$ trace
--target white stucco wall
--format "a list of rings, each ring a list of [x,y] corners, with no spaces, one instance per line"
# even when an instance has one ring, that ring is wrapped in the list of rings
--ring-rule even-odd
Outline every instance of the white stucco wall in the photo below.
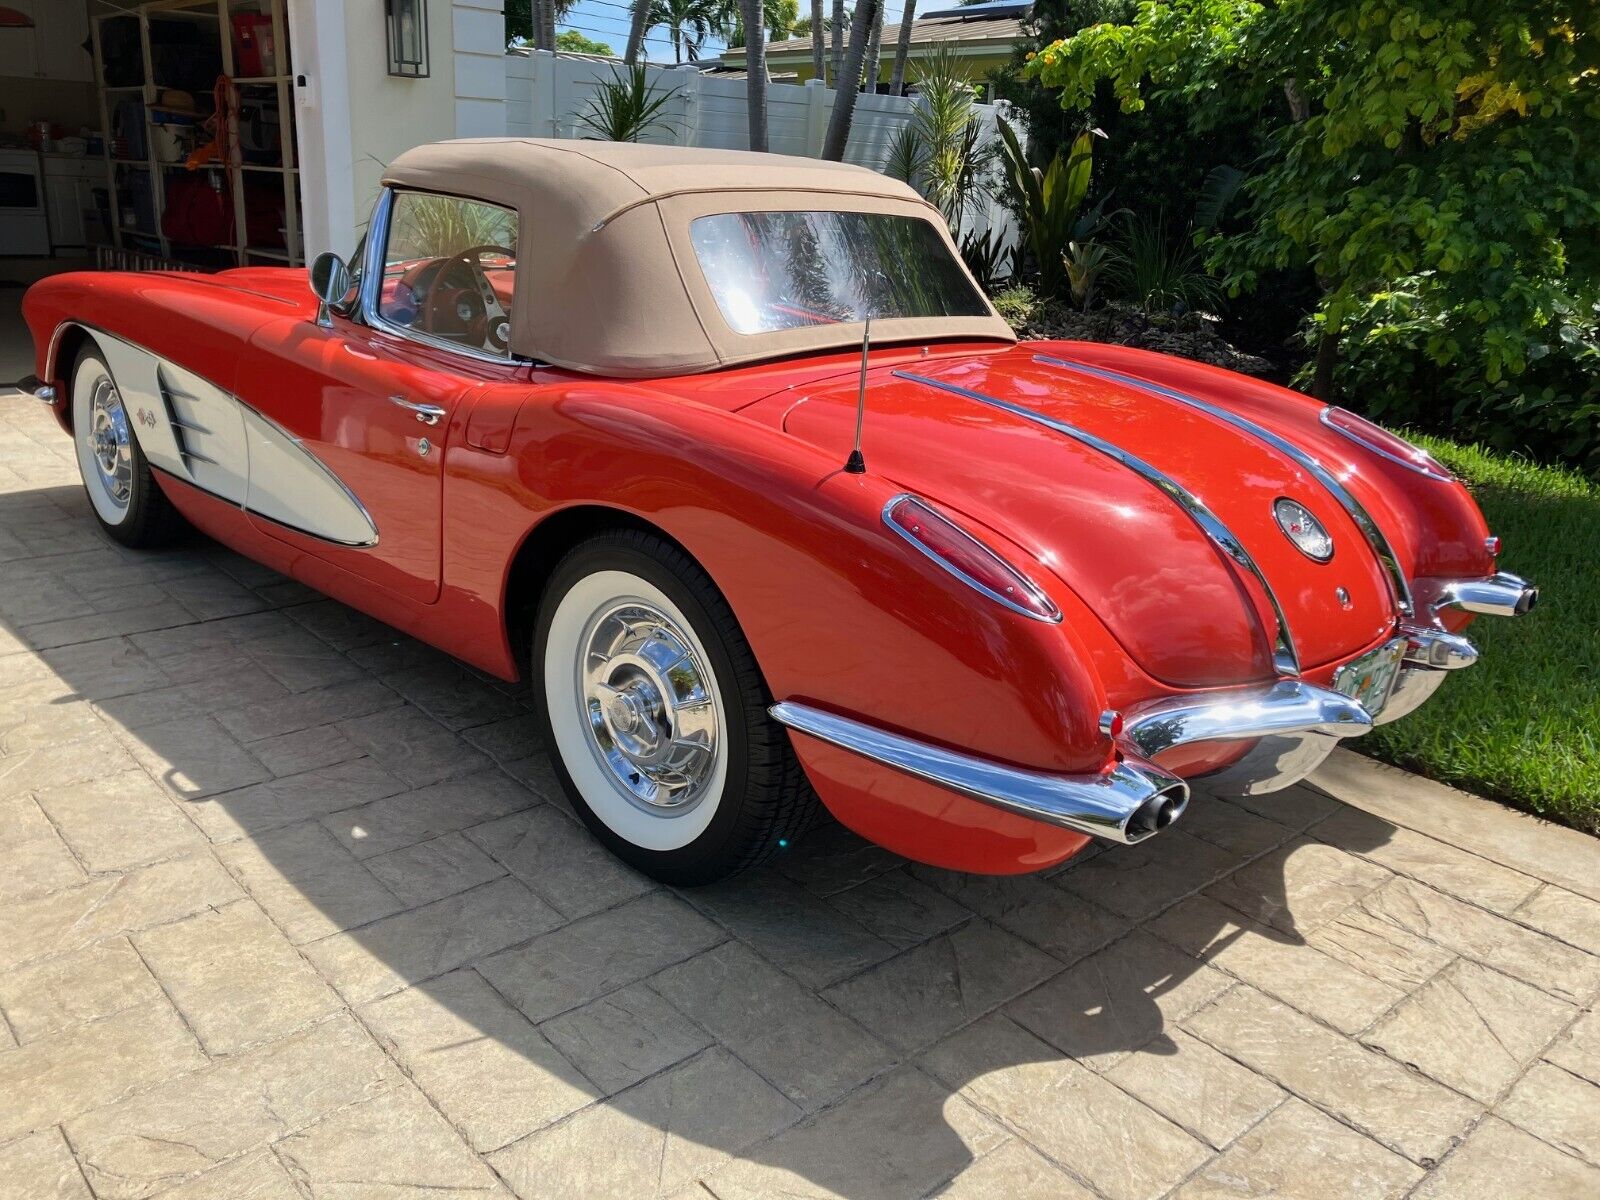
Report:
[[[460,136],[500,135],[505,132],[504,24],[502,0],[428,0],[430,76],[419,80],[388,76],[383,0],[287,0],[296,72],[306,81],[296,87],[304,224],[308,258],[328,248],[348,257],[367,219],[386,164],[404,150],[422,143]]]

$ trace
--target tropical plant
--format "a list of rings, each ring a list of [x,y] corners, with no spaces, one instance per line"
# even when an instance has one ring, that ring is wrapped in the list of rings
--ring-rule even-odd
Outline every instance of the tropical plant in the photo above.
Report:
[[[507,45],[521,40],[532,44],[538,49],[550,50],[556,39],[554,28],[556,23],[565,19],[576,4],[576,0],[504,0],[504,20]]]
[[[922,140],[914,123],[907,121],[896,128],[890,139],[881,170],[883,174],[914,186],[924,165],[924,150]]]
[[[963,260],[985,294],[994,293],[1000,282],[1010,274],[1006,266],[1008,255],[1006,239],[992,227],[986,227],[982,232],[972,231],[962,236],[958,244]]]
[[[1170,228],[1164,213],[1128,216],[1123,223],[1121,244],[1106,271],[1108,283],[1122,297],[1152,315],[1196,310],[1211,311],[1220,304],[1222,293],[1221,285],[1206,272],[1202,255],[1195,247],[1191,230]]]
[[[851,20],[849,42],[843,61],[836,74],[834,102],[826,132],[821,157],[827,160],[842,161],[848,141],[869,36],[882,0],[859,0]],[[843,12],[842,0],[836,0],[836,18]]]
[[[1104,83],[1126,109],[1141,108],[1147,95],[1178,98],[1201,130],[1240,113],[1277,112],[1281,125],[1266,157],[1253,166],[1237,231],[1215,235],[1209,248],[1230,289],[1250,291],[1268,271],[1297,264],[1314,268],[1323,291],[1314,319],[1318,346],[1311,387],[1321,397],[1334,393],[1339,358],[1369,354],[1389,322],[1371,319],[1381,297],[1406,295],[1405,309],[1428,330],[1414,341],[1414,353],[1491,403],[1503,381],[1528,372],[1565,329],[1591,328],[1600,290],[1600,156],[1593,152],[1600,121],[1600,34],[1592,0],[1432,0],[1425,5],[1376,0],[1174,0],[1142,3],[1124,22],[1088,27],[1041,50],[1029,68],[1031,76],[1060,91],[1062,105],[1082,110]],[[1564,394],[1581,395],[1588,384],[1582,374],[1570,377]]]
[[[712,30],[730,48],[745,48],[747,41],[745,31],[746,23],[745,8],[746,0],[713,0],[718,15]],[[798,0],[760,0],[766,41],[780,41],[789,37],[798,23]]]
[[[911,124],[919,143],[919,169],[914,180],[928,199],[940,209],[952,231],[958,234],[974,200],[989,193],[995,155],[991,144],[985,143],[976,115],[974,87],[953,46],[940,46],[918,71],[918,101]]]
[[[391,247],[401,249],[407,257],[430,258],[455,255],[470,247],[494,245],[515,251],[516,215],[508,210],[488,204],[468,203],[450,197],[407,194],[404,204],[398,205],[390,234]]]
[[[1021,226],[1023,243],[1039,276],[1038,289],[1044,297],[1060,297],[1067,281],[1063,255],[1071,241],[1086,239],[1100,222],[1103,203],[1086,214],[1080,213],[1089,187],[1092,164],[1091,133],[1080,134],[1066,157],[1059,149],[1044,170],[1032,166],[1014,130],[1006,120],[997,117],[1004,180]]]
[[[1081,308],[1088,309],[1095,300],[1101,276],[1114,260],[1114,254],[1106,244],[1095,241],[1070,241],[1064,255],[1063,263],[1073,301]]]
[[[739,0],[743,7],[744,25],[753,35],[747,48],[746,70],[747,138],[748,149],[759,152],[768,150],[768,71],[766,63],[766,37],[762,27],[765,17],[763,0]],[[795,0],[787,0],[791,15],[795,8]]]
[[[881,74],[881,46],[884,23],[884,2],[880,0],[875,9],[874,22],[869,35],[861,86],[867,93],[876,94]]]
[[[576,29],[567,29],[559,32],[556,38],[556,50],[568,53],[578,53],[610,57],[615,57],[614,51],[609,44],[592,40]]]
[[[643,64],[612,65],[609,80],[596,80],[594,93],[585,110],[577,116],[576,125],[587,132],[584,139],[622,142],[638,142],[645,133],[656,127],[672,128],[662,111],[678,89],[661,89],[648,81],[647,70]]]
[[[648,28],[665,27],[674,52],[674,63],[683,64],[686,55],[689,62],[698,61],[700,49],[718,26],[721,17],[719,7],[715,0],[653,0],[647,23]]]

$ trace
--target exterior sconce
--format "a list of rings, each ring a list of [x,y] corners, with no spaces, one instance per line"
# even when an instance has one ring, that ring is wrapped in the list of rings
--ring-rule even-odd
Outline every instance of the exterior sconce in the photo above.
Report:
[[[386,40],[389,75],[407,78],[427,78],[430,73],[427,0],[385,0]]]

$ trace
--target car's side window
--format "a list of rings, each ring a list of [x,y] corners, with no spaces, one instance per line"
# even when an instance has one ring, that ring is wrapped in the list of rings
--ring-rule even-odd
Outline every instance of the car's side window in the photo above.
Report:
[[[414,334],[509,359],[517,246],[517,214],[509,209],[468,199],[397,190],[392,201],[377,310],[382,321]]]

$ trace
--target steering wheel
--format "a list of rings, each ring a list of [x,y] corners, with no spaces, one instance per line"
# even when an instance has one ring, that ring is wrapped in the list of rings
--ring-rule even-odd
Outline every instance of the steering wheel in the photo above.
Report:
[[[472,247],[446,259],[436,260],[422,268],[412,286],[418,291],[426,290],[426,300],[420,314],[422,328],[427,332],[474,346],[505,350],[509,344],[510,320],[483,268],[482,259],[488,253],[514,259],[514,252],[503,246],[484,244]]]

